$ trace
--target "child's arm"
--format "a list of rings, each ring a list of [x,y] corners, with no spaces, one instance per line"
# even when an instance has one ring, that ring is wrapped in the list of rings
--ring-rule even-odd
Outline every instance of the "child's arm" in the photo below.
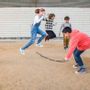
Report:
[[[47,18],[45,17],[44,16],[43,21],[47,21]]]
[[[37,23],[41,22],[44,18],[44,16],[42,16],[36,20],[36,24]]]
[[[72,25],[70,23],[70,28],[72,28]]]
[[[53,22],[53,26],[56,26],[57,24],[57,22]]]
[[[64,27],[64,24],[62,24],[60,28],[59,37]]]
[[[44,18],[44,16],[41,16],[40,18],[37,16],[35,16],[34,23],[34,25],[41,22]]]
[[[62,24],[60,28],[60,31],[62,31],[64,27],[64,24]]]
[[[65,58],[67,58],[69,60],[71,57],[75,49],[76,48],[79,41],[79,38],[72,38],[74,39],[70,40],[70,46],[67,54]]]

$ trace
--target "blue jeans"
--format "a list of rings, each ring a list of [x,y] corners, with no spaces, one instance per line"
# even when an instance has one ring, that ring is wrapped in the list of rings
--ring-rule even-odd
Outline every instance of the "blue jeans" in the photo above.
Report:
[[[37,44],[41,42],[46,36],[46,32],[43,31],[38,28],[40,27],[32,27],[31,35],[31,39],[21,48],[24,50],[33,44],[34,44],[35,40],[36,40],[37,34],[40,34],[41,36],[38,41]]]
[[[82,59],[80,56],[84,51],[81,51],[76,48],[73,53],[75,61],[80,67],[84,66]]]

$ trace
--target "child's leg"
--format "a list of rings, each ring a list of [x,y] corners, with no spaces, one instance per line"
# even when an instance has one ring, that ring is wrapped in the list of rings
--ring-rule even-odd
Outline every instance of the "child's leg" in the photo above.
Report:
[[[65,48],[66,46],[66,38],[64,34],[63,35],[63,44]]]
[[[46,30],[47,36],[45,37],[45,41],[49,40],[49,34],[50,36],[49,31],[50,30]]]
[[[49,39],[52,39],[56,37],[56,34],[52,31],[50,31],[49,34]]]
[[[69,44],[69,38],[67,37],[65,37],[64,33],[63,36],[63,41],[64,49],[67,49]]]
[[[76,48],[73,54],[74,54],[74,58],[78,66],[79,67],[77,71],[75,71],[76,74],[81,73],[85,73],[86,71],[86,69],[83,62],[81,57],[79,56],[85,51],[80,51]]]
[[[52,31],[50,30],[46,30],[46,31],[48,35],[47,37],[46,35],[45,41],[51,39],[56,38],[56,34]]]
[[[67,36],[66,38],[66,48],[68,48],[69,42],[69,38]]]
[[[49,40],[49,36],[48,35],[45,37],[45,41]]]
[[[81,67],[84,67],[84,65],[81,57],[79,56],[85,51],[80,51],[76,48],[74,51],[74,53],[73,53],[76,64],[77,64]]]
[[[38,34],[42,35],[41,36],[38,41],[37,44],[39,44],[46,36],[46,32],[42,31],[43,30],[38,29]]]
[[[37,32],[35,30],[31,32],[31,39],[20,49],[24,50],[33,44],[34,44],[37,34]]]

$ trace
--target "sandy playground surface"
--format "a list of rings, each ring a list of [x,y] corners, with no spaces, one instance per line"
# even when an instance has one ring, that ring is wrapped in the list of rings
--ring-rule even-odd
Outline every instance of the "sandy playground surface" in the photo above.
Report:
[[[44,47],[42,48],[37,47],[34,45],[26,50],[26,54],[24,56],[20,55],[19,50],[19,49],[26,41],[7,42],[0,42],[0,90],[90,90],[90,50],[86,52],[82,56],[86,65],[88,69],[87,68],[87,73],[82,75],[77,75],[73,72],[75,72],[75,69],[72,68],[72,66],[74,63],[73,57],[69,62],[65,63],[60,63],[49,61],[48,60],[41,57],[37,54],[36,53],[37,51],[45,55],[56,59],[60,59],[64,58],[64,57],[66,53],[63,49],[61,42],[54,40],[55,41],[46,42],[48,43],[42,42],[44,43]]]

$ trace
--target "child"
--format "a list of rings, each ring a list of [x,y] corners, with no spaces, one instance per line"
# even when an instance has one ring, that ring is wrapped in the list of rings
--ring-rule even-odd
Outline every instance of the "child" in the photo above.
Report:
[[[35,40],[36,40],[37,34],[40,34],[41,36],[38,41],[36,45],[37,46],[43,47],[43,44],[42,46],[41,42],[46,36],[46,32],[43,32],[39,27],[41,23],[42,19],[43,20],[45,13],[45,9],[41,8],[42,9],[36,9],[35,11],[36,15],[34,19],[34,21],[32,27],[31,34],[31,38],[21,49],[20,47],[20,52],[21,54],[25,54],[24,51],[24,50],[33,44],[34,44]]]
[[[64,28],[66,27],[70,27],[71,29],[71,24],[69,23],[70,19],[70,18],[71,17],[68,16],[64,17],[64,19],[65,23],[61,25],[60,32],[63,31]],[[67,49],[68,48],[69,40],[66,36],[65,38],[63,33],[63,39],[64,49]],[[60,36],[60,33],[59,34]]]
[[[51,12],[46,20],[45,28],[46,30],[47,35],[48,34],[45,39],[45,41],[50,40],[48,39],[52,39],[56,37],[56,34],[52,31],[53,27],[54,26],[56,25],[52,22],[54,22],[55,14],[52,13]]]
[[[67,61],[71,58],[72,54],[74,55],[74,60],[75,58],[76,65],[73,65],[73,68],[78,68],[78,70],[74,73],[83,73],[87,70],[86,69],[83,62],[81,57],[80,56],[82,53],[88,49],[90,49],[90,37],[84,33],[80,32],[76,30],[72,30],[71,28],[67,27],[62,31],[64,34],[66,38],[67,36],[70,40],[70,43],[68,44],[70,44],[68,52],[65,58],[66,62]]]

